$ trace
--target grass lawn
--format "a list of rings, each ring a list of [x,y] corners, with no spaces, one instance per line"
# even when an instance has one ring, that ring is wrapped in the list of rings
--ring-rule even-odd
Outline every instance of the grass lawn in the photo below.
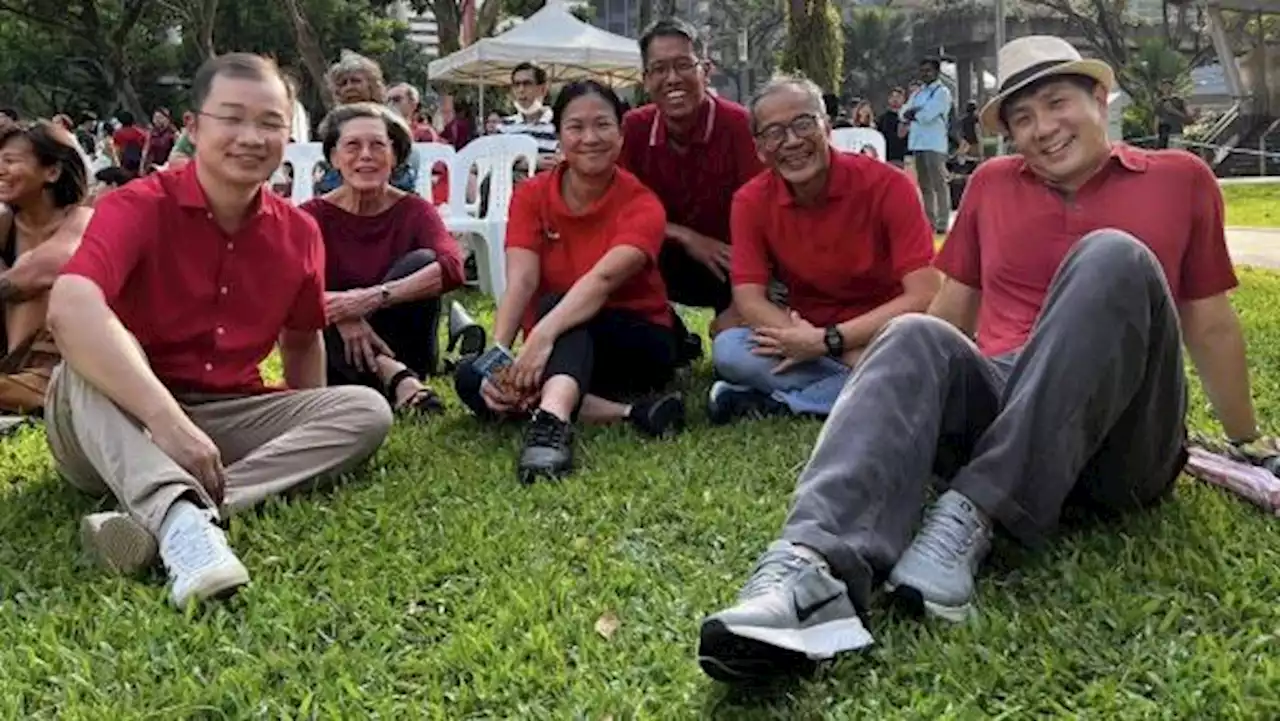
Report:
[[[1280,718],[1280,525],[1236,499],[1186,480],[1170,505],[1105,528],[1074,529],[1045,554],[1004,553],[979,583],[980,620],[963,627],[922,624],[881,611],[870,618],[879,644],[868,655],[844,659],[815,679],[776,689],[736,692],[706,680],[693,660],[699,618],[732,600],[757,555],[779,530],[795,479],[820,428],[815,422],[769,421],[713,430],[701,419],[706,366],[695,380],[695,429],[674,442],[642,441],[624,429],[588,429],[579,441],[581,472],[563,483],[520,488],[513,477],[518,430],[483,428],[454,405],[444,419],[399,426],[368,468],[335,490],[268,507],[231,522],[231,539],[255,579],[236,600],[185,616],[168,607],[160,572],[140,581],[109,577],[83,559],[77,541],[78,517],[99,507],[57,480],[38,429],[0,443],[0,706],[2,718],[114,719],[141,718],[733,719],[1063,717],[1158,719]],[[1237,302],[1247,326],[1262,418],[1280,418],[1280,276],[1245,270]],[[1197,386],[1194,421],[1201,428],[1209,422]],[[606,614],[619,620],[610,638],[595,629]]]
[[[1267,184],[1251,184],[1227,185],[1222,187],[1227,206],[1226,211],[1226,225],[1231,226],[1268,227],[1280,227],[1280,182]]]

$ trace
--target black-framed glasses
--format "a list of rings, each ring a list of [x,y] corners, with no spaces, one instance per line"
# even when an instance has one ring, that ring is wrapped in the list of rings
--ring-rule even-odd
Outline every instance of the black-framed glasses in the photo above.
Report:
[[[800,139],[808,139],[815,136],[821,130],[821,121],[817,115],[811,114],[803,114],[794,118],[788,123],[775,123],[765,127],[756,133],[755,138],[759,147],[767,152],[773,152],[786,142],[788,131]]]
[[[645,73],[647,77],[655,79],[664,77],[674,70],[678,75],[685,76],[690,75],[702,64],[696,58],[684,57],[669,61],[657,61],[645,67]]]

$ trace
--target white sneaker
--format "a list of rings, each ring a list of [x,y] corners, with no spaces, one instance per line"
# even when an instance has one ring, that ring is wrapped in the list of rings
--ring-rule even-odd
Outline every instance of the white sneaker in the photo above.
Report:
[[[131,575],[143,570],[153,564],[157,557],[158,545],[154,536],[131,516],[126,513],[113,511],[93,514],[83,517],[80,526],[82,545],[102,566],[117,573]]]
[[[171,600],[175,606],[183,609],[190,601],[229,597],[250,581],[248,571],[228,546],[224,532],[213,523],[213,515],[185,501],[177,501],[169,511],[162,526],[160,546],[160,554],[171,579]]]

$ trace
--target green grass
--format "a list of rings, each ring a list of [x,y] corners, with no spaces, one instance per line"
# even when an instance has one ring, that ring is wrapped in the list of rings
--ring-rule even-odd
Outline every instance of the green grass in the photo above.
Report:
[[[1266,184],[1250,184],[1228,185],[1222,187],[1227,206],[1226,211],[1226,225],[1231,226],[1260,227],[1280,227],[1280,183],[1268,183]]]
[[[1185,480],[1174,502],[1109,527],[1072,530],[1047,553],[1003,555],[979,582],[980,620],[963,627],[923,624],[878,610],[871,619],[879,643],[869,655],[842,660],[815,680],[755,693],[730,690],[706,680],[693,661],[699,617],[731,601],[759,552],[774,538],[819,425],[811,422],[762,421],[723,429],[706,427],[696,401],[697,427],[674,442],[643,441],[624,429],[588,429],[579,440],[581,471],[564,483],[519,487],[512,471],[519,430],[482,427],[454,406],[443,420],[399,426],[368,468],[334,490],[268,506],[231,522],[231,540],[255,578],[236,600],[185,616],[169,609],[160,573],[139,581],[108,577],[82,558],[76,536],[77,518],[100,507],[56,478],[38,429],[0,443],[0,718],[194,718],[680,719],[953,718],[1280,718],[1280,538],[1275,521],[1232,497]],[[1276,419],[1280,394],[1280,276],[1245,269],[1237,302],[1246,323],[1262,418]],[[621,624],[609,640],[593,629],[603,614],[615,613]],[[1196,387],[1194,422],[1208,428],[1203,396]],[[705,389],[705,365],[694,383]]]

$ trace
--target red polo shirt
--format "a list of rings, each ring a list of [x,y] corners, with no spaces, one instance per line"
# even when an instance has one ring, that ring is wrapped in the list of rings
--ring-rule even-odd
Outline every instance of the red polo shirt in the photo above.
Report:
[[[1160,261],[1174,299],[1179,303],[1215,296],[1236,287],[1237,282],[1225,240],[1222,196],[1213,173],[1199,158],[1181,151],[1146,151],[1118,143],[1112,147],[1111,161],[1069,199],[1047,187],[1017,155],[985,161],[969,181],[956,223],[937,259],[937,267],[955,280],[982,291],[977,340],[984,354],[997,355],[1023,347],[1039,314],[1054,274],[1073,245],[1083,236],[1097,229],[1114,228],[1129,232],[1147,245]]]
[[[933,235],[917,191],[909,177],[895,167],[865,155],[832,151],[825,198],[816,206],[797,205],[785,181],[774,172],[759,175],[735,194],[732,211],[732,283],[767,285],[773,273],[787,286],[789,306],[816,327],[825,327],[855,318],[901,295],[904,275],[928,266],[933,258]]]
[[[158,173],[128,184],[100,200],[79,248],[61,273],[86,277],[99,285],[110,307],[142,346],[156,375],[172,391],[183,392],[250,394],[266,391],[257,366],[272,350],[282,329],[316,331],[325,327],[323,242],[314,220],[272,192],[260,192],[255,208],[237,233],[227,234],[213,221],[193,162],[176,171]]]
[[[654,104],[631,110],[623,120],[624,145],[618,163],[634,174],[660,198],[669,222],[685,226],[708,237],[725,242],[730,240],[729,215],[734,193],[744,184],[763,170],[751,131],[748,111],[740,105],[709,95],[699,111],[697,120],[683,150],[675,150],[668,141],[666,122]]]
[[[511,202],[506,240],[506,248],[522,248],[536,252],[540,258],[540,284],[538,295],[565,293],[595,266],[606,253],[617,246],[628,245],[642,250],[650,262],[611,294],[604,306],[634,312],[659,325],[671,327],[672,317],[657,260],[665,235],[666,220],[661,202],[628,171],[619,168],[610,187],[602,197],[583,211],[575,214],[566,205],[561,192],[561,181],[566,165],[562,163],[552,171],[538,174],[517,186]]]

